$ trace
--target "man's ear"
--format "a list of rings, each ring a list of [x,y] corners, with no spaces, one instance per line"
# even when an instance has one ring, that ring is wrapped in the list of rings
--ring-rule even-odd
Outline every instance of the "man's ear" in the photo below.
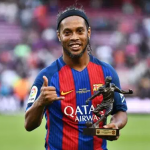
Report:
[[[90,41],[91,31],[91,27],[89,27],[88,30],[88,37]]]
[[[60,37],[60,33],[57,29],[57,36],[59,41],[61,41]]]

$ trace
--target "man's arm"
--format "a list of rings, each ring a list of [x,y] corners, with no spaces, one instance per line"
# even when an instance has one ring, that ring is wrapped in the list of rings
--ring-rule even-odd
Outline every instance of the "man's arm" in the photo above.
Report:
[[[121,129],[126,125],[127,121],[127,113],[122,111],[118,111],[116,114],[112,115],[111,119],[109,124],[102,126],[105,128],[117,129]],[[113,140],[116,140],[120,137],[118,136],[114,138],[109,138],[109,137],[105,139],[110,140],[112,141]]]
[[[41,124],[42,120],[45,107],[51,104],[53,101],[58,100],[64,99],[64,97],[57,97],[56,91],[55,87],[49,86],[48,85],[48,80],[46,76],[43,76],[43,80],[44,80],[43,84],[41,88],[41,92],[38,98],[37,99],[30,108],[26,111],[25,116],[25,128],[27,131],[31,131],[38,127]]]
[[[119,128],[117,129],[121,129],[126,125],[127,121],[127,113],[122,111],[120,111],[118,112],[111,117],[110,123],[113,124],[111,123],[117,124],[115,125]]]
[[[44,110],[44,106],[40,105],[39,100],[38,98],[31,107],[31,108],[28,109],[25,114],[25,128],[27,131],[31,131],[38,127],[38,125],[39,127],[42,121]]]

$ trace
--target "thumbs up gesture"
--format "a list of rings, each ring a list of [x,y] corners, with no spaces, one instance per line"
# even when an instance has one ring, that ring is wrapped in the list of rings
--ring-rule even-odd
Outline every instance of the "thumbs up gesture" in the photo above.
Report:
[[[52,86],[48,86],[48,78],[45,76],[43,76],[43,84],[41,88],[41,91],[39,99],[38,99],[42,106],[46,106],[52,103],[53,101],[60,100],[64,99],[64,97],[57,97],[57,95],[55,87]]]
[[[48,87],[48,80],[46,76],[43,76],[43,84],[42,88],[43,86]]]

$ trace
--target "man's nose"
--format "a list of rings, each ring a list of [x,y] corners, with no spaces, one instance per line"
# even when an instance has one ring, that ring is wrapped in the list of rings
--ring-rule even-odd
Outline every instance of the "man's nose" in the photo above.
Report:
[[[72,35],[70,39],[71,40],[78,40],[79,38],[77,34],[76,33],[72,33]]]

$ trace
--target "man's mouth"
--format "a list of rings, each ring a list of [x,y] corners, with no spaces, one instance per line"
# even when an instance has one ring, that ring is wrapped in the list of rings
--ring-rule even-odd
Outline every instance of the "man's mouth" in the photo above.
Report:
[[[70,46],[72,50],[78,50],[80,48],[81,44],[76,43],[74,44],[69,44],[69,46]]]
[[[74,45],[71,45],[71,48],[79,48],[81,46],[77,44]]]

